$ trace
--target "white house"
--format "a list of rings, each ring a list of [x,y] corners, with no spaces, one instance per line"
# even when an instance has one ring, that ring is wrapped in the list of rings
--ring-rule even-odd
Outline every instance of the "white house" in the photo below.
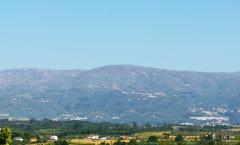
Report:
[[[50,137],[50,140],[55,141],[59,140],[58,139],[58,136],[53,135],[53,136]]]
[[[102,140],[107,140],[107,137],[101,137],[103,138],[99,138]]]
[[[99,137],[99,135],[98,135],[90,134],[92,135],[88,135],[87,138],[88,139],[97,140]]]
[[[22,142],[23,140],[24,139],[20,137],[16,137],[12,139],[15,141],[17,141]]]

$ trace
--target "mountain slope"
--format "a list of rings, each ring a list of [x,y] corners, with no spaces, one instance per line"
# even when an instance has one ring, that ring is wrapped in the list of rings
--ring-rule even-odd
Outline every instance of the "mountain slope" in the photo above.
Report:
[[[44,118],[61,118],[86,119],[96,121],[115,121],[120,122],[124,121],[157,122],[194,122],[200,120],[192,117],[220,117],[213,119],[216,123],[221,116],[225,122],[230,117],[230,122],[238,122],[240,111],[240,73],[211,73],[165,70],[127,65],[116,65],[114,66],[107,66],[90,70],[50,70],[28,69],[21,69],[9,70],[0,72],[0,94],[1,104],[0,113],[3,114],[9,113],[12,117],[24,117],[41,119]]]

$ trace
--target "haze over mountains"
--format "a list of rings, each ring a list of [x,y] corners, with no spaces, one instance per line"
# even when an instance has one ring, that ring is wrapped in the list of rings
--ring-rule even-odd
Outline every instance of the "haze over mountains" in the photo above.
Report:
[[[9,117],[18,118],[25,117],[39,119],[47,118],[54,119],[67,119],[99,121],[128,122],[136,121],[139,122],[165,122],[172,123],[195,122],[204,121],[213,123],[235,123],[240,122],[240,73],[213,73],[166,70],[127,65],[113,65],[87,70],[52,70],[30,69],[19,69],[0,71],[0,95],[1,103],[0,114],[3,116],[9,113]]]

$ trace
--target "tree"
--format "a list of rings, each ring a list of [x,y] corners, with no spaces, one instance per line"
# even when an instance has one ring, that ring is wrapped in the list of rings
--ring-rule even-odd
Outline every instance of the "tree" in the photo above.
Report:
[[[55,140],[54,145],[69,145],[69,143],[65,140],[58,140],[60,141],[56,141]]]
[[[184,137],[182,135],[178,134],[175,139],[176,142],[183,142],[184,141]]]
[[[3,145],[9,145],[11,143],[12,131],[11,129],[7,128],[1,128],[0,131],[0,144]]]
[[[157,136],[151,136],[148,138],[148,142],[158,142],[158,140]]]
[[[128,145],[137,145],[137,143],[138,145],[137,140],[131,139],[128,143]]]
[[[105,142],[101,142],[100,145],[110,145],[110,144]]]
[[[121,142],[123,141],[119,140],[112,145],[126,145],[126,142]]]

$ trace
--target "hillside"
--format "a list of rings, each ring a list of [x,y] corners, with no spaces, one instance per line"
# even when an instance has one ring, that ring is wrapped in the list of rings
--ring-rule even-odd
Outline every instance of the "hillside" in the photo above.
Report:
[[[89,70],[51,70],[29,69],[20,69],[0,71],[0,96],[1,102],[0,115],[16,118],[20,118],[25,117],[39,119],[47,118],[56,119],[69,119],[99,121],[126,122],[136,121],[141,122],[169,122],[173,123],[194,122],[204,119],[210,122],[228,122],[233,123],[240,122],[240,73],[212,73],[166,70],[127,65],[115,65],[102,67]]]

